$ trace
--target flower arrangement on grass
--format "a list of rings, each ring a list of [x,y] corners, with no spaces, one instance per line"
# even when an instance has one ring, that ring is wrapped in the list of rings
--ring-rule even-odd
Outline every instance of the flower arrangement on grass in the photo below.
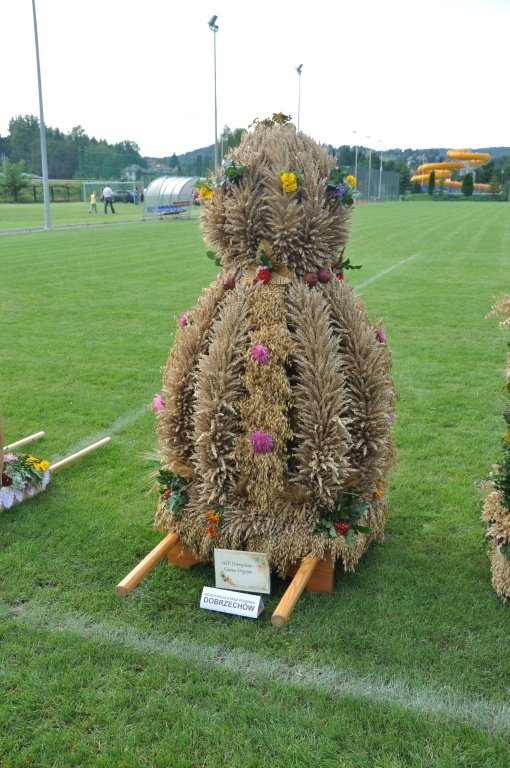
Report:
[[[6,453],[3,457],[3,465],[1,473],[0,490],[0,508],[9,508],[16,502],[20,502],[42,490],[44,490],[50,481],[50,462],[27,454],[20,454]]]
[[[344,536],[348,547],[352,547],[354,543],[354,533],[370,533],[371,529],[367,526],[362,525],[358,522],[361,518],[369,506],[367,502],[361,499],[359,495],[351,493],[342,493],[336,501],[332,510],[322,510],[323,514],[313,533],[319,534],[326,533],[330,538],[334,538],[338,535]]]

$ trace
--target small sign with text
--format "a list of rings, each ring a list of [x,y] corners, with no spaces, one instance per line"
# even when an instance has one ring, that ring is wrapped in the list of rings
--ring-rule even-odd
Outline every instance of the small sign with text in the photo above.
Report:
[[[258,618],[264,609],[264,604],[260,596],[219,589],[205,586],[203,589],[200,604],[201,608],[242,616],[253,618]]]

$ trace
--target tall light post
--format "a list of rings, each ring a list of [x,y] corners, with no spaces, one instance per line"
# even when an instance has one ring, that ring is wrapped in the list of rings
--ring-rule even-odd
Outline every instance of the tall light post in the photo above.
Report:
[[[356,180],[356,184],[357,184],[358,178],[358,149],[359,149],[358,145],[359,143],[357,139],[355,147],[355,165],[354,176]],[[358,136],[357,132],[353,130],[352,132],[356,137]]]
[[[214,37],[214,116],[214,131],[215,141],[214,139],[215,151],[214,159],[216,171],[219,167],[218,148],[217,125],[217,88],[216,65],[216,34],[219,28],[216,23],[217,15],[213,15],[207,24],[213,33]]]
[[[44,120],[42,92],[41,77],[39,55],[37,24],[35,0],[32,1],[34,32],[38,84],[39,104],[40,126],[41,160],[42,165],[43,187],[44,210],[45,218],[45,229],[50,230],[51,226],[48,173],[46,139],[45,124]]]
[[[299,132],[300,126],[300,83],[301,75],[303,64],[301,64],[296,67],[296,71],[298,74],[298,113],[297,128]]]
[[[382,182],[383,160],[383,151],[381,147],[380,156],[379,178],[379,189],[378,196],[380,202],[382,199]],[[379,141],[382,145],[382,140],[378,140]]]

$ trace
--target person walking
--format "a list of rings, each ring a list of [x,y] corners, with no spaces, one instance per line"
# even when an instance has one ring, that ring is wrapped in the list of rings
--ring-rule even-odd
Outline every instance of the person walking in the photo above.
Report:
[[[104,213],[107,214],[108,205],[110,206],[112,214],[116,214],[113,205],[114,199],[114,195],[112,190],[107,184],[102,192],[102,198],[104,202]]]
[[[90,199],[90,208],[89,213],[93,212],[97,214],[97,196],[95,191],[94,190],[91,194]]]

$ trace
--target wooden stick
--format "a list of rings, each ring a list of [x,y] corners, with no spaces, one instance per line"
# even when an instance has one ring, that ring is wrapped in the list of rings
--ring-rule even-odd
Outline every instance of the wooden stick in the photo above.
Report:
[[[88,446],[85,448],[55,463],[49,467],[50,471],[53,472],[70,463],[80,457],[110,442],[111,437],[105,437],[97,442]]]
[[[23,438],[11,444],[4,447],[3,450],[4,452],[8,452],[25,444],[40,438],[46,434],[43,430]]]
[[[271,621],[273,625],[279,628],[284,626],[314,571],[319,561],[320,557],[311,555],[303,560],[296,574],[279,603],[272,616]]]
[[[175,532],[170,532],[117,586],[115,590],[117,595],[121,597],[127,596],[143,579],[164,557],[167,553],[179,540],[179,534]]]

